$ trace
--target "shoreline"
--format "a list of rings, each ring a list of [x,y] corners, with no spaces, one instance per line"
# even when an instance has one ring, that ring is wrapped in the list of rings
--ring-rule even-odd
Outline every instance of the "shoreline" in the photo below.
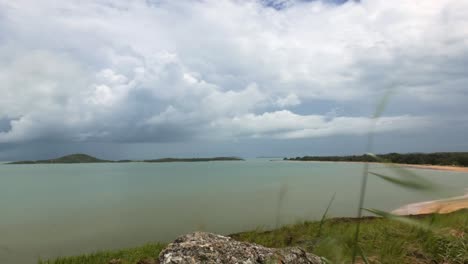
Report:
[[[435,200],[413,203],[407,204],[392,211],[393,214],[404,216],[413,215],[423,215],[436,213],[441,214],[445,214],[468,208],[468,188],[466,194],[461,196],[451,197],[453,198]],[[394,165],[409,168],[431,170],[447,171],[454,172],[468,172],[468,167],[453,166],[433,165],[410,164],[391,163]],[[312,160],[304,162],[314,162],[345,163],[367,163],[362,161],[315,161]],[[367,162],[370,164],[375,164],[384,165],[387,163],[375,162]],[[295,161],[294,159],[289,161]]]
[[[376,164],[383,165],[390,164],[399,166],[404,167],[418,169],[437,170],[442,171],[463,172],[467,172],[468,174],[468,167],[457,166],[443,165],[420,164],[415,164],[393,163],[371,162],[368,162],[367,163],[372,164]],[[362,161],[326,161],[304,160],[286,160],[284,161],[299,162],[318,162],[323,163],[321,162],[332,163],[359,163],[363,164],[366,163],[366,162]]]
[[[392,211],[393,214],[400,215],[420,215],[436,213],[441,214],[445,214],[457,211],[463,209],[468,209],[468,189],[465,195],[453,197],[452,198],[435,200],[408,204],[401,207]]]
[[[413,164],[396,164],[396,165],[404,167],[420,169],[440,170],[443,171],[463,172],[468,172],[468,167],[455,166],[441,165],[431,165]]]

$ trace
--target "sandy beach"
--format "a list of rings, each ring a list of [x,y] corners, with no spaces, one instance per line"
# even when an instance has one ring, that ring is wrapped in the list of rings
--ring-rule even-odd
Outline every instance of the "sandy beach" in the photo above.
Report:
[[[468,167],[454,166],[436,165],[410,164],[392,163],[390,164],[395,165],[403,167],[419,169],[438,170],[448,171],[459,172],[467,172],[468,174]],[[328,162],[337,163],[335,162],[344,163],[366,163],[362,161],[315,161],[311,160],[309,161],[301,161],[304,162]],[[384,165],[387,163],[375,162],[369,162],[369,164],[380,164]],[[289,161],[296,162],[298,161],[292,160]]]
[[[426,165],[408,164],[395,164],[404,167],[420,169],[440,170],[446,171],[463,172],[468,172],[468,167],[452,166],[432,165]]]
[[[414,215],[423,214],[438,213],[443,214],[453,212],[462,209],[468,208],[468,192],[464,196],[460,196],[447,199],[438,200],[409,204],[404,206],[397,209],[392,212],[393,214],[402,215]]]
[[[397,215],[417,215],[424,214],[437,213],[444,214],[456,211],[462,209],[468,209],[468,188],[465,195],[445,199],[422,202],[409,204],[401,207],[391,212]],[[408,168],[420,169],[433,170],[450,171],[455,172],[464,172],[468,173],[468,167],[453,166],[431,165],[407,164],[402,164],[392,163],[392,165],[395,165]],[[311,161],[314,162],[324,162],[359,163],[366,163],[359,161]],[[386,163],[373,162],[369,162],[369,164],[379,164],[383,165]]]
[[[462,209],[468,209],[468,188],[465,195],[461,196],[454,197],[446,199],[436,200],[410,204],[406,205],[395,210],[392,213],[399,215],[417,215],[424,214],[437,213],[444,214],[453,212]],[[430,165],[404,164],[394,164],[402,167],[419,169],[434,170],[448,171],[457,172],[468,172],[468,167],[452,166]]]
[[[465,195],[451,198],[410,204],[404,206],[393,211],[394,214],[401,215],[415,215],[420,214],[439,213],[443,214],[453,212],[462,209],[468,209],[468,188]],[[438,170],[458,172],[468,172],[468,167],[447,166],[433,165],[422,165],[402,164],[398,164],[399,166],[411,168],[422,169]]]

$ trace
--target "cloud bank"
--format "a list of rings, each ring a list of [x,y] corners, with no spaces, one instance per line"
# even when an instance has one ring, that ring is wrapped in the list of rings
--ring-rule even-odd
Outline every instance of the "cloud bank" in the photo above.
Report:
[[[211,139],[254,138],[289,139],[329,137],[339,135],[363,135],[370,125],[372,110],[388,88],[396,89],[389,110],[377,123],[376,131],[380,133],[402,132],[416,133],[466,115],[468,94],[468,2],[451,0],[429,1],[350,1],[340,4],[321,1],[252,1],[216,0],[194,1],[188,0],[176,1],[154,0],[110,1],[102,0],[66,1],[51,0],[35,1],[0,1],[0,143],[19,143],[39,141],[81,142],[85,141],[120,142],[176,142]]]

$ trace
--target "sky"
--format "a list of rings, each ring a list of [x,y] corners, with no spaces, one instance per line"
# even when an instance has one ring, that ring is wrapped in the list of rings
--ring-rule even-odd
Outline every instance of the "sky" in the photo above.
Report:
[[[371,123],[375,121],[375,146],[372,151],[377,153],[402,152],[468,151],[468,1],[456,0],[421,1],[393,0],[332,1],[278,0],[31,0],[0,1],[0,160],[41,159],[82,152],[108,159],[174,157],[239,156],[243,157],[363,154]],[[381,116],[373,121],[373,114],[387,93],[389,100]]]

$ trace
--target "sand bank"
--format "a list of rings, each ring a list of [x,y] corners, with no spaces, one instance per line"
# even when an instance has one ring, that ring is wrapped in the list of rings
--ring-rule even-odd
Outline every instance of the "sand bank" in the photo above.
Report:
[[[462,209],[468,208],[468,193],[463,196],[460,196],[447,199],[437,200],[417,203],[409,204],[395,210],[392,213],[399,215],[415,215],[420,214],[439,213],[443,214],[453,212]]]
[[[403,167],[406,167],[420,169],[440,170],[446,171],[463,172],[468,172],[468,167],[452,166],[432,165],[427,165],[407,164],[396,164]]]

